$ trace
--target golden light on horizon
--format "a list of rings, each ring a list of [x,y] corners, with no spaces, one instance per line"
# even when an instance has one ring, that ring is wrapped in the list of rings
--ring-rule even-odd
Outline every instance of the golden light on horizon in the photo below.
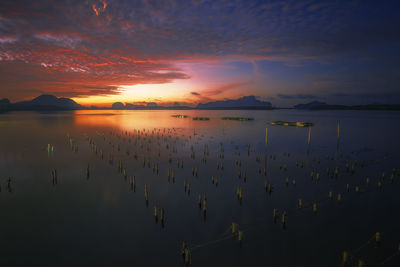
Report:
[[[91,105],[108,106],[116,102],[130,103],[151,102],[161,103],[168,102],[175,102],[190,101],[190,87],[194,87],[185,83],[181,83],[173,82],[174,83],[158,84],[142,84],[126,86],[121,86],[119,89],[120,93],[115,95],[104,95],[98,96],[78,97],[72,99],[85,106]]]

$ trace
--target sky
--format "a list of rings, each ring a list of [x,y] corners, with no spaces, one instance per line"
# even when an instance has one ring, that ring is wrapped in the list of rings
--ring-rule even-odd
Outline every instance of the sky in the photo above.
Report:
[[[140,104],[155,102],[161,105],[194,105],[211,101],[236,98],[253,95],[276,106],[288,107],[300,103],[319,101],[335,104],[400,104],[400,5],[395,1],[370,1],[366,0],[338,1],[291,0],[285,1],[225,0],[94,0],[1,0],[0,5],[0,98],[9,98],[12,102],[31,99],[41,94],[48,94],[71,98],[83,105],[109,106],[114,102]]]

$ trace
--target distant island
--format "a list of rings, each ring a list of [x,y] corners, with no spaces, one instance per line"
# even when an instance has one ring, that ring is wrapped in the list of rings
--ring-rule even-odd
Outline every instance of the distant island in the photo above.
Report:
[[[126,103],[125,105],[121,102],[117,102],[113,103],[111,109],[120,110],[126,109],[127,110],[183,110],[200,109],[217,110],[226,109],[224,110],[247,109],[273,109],[272,104],[268,102],[257,100],[256,96],[246,96],[236,99],[228,99],[224,100],[205,103],[201,103],[194,107],[177,105],[169,106],[159,106],[157,103],[153,102],[146,103],[146,105],[137,105]]]
[[[400,110],[400,105],[389,105],[380,104],[358,105],[354,105],[350,106],[346,105],[336,105],[328,104],[324,102],[314,101],[304,104],[299,104],[294,106],[294,109],[305,110]]]
[[[57,98],[56,96],[43,94],[37,97],[30,101],[24,101],[20,102],[12,103],[7,99],[0,99],[0,111],[8,111],[29,110],[44,110],[42,111],[49,110],[74,110],[83,109],[85,108],[71,99],[67,98]]]
[[[0,112],[13,111],[41,111],[74,110],[84,110],[82,109],[92,110],[100,109],[107,110],[143,110],[264,110],[281,109],[278,107],[273,107],[271,103],[269,102],[258,100],[256,96],[246,96],[236,99],[228,99],[204,103],[199,103],[196,107],[182,106],[176,103],[172,106],[160,106],[154,102],[149,102],[144,105],[134,105],[136,104],[117,102],[113,103],[111,107],[98,107],[94,106],[88,107],[84,107],[73,100],[68,98],[61,98],[51,95],[43,94],[29,101],[24,101],[12,103],[6,98],[0,100]],[[308,103],[295,105],[292,109],[301,110],[400,110],[400,105],[385,105],[381,104],[359,105],[350,106],[342,105],[334,105],[325,103],[325,102],[314,101]]]

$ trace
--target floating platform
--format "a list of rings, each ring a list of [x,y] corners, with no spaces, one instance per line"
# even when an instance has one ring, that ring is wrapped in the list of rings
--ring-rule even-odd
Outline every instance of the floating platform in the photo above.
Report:
[[[228,120],[243,121],[250,121],[254,120],[254,118],[238,117],[223,117],[220,119],[224,120]]]
[[[211,119],[207,117],[193,117],[193,120],[207,121]]]
[[[190,116],[186,115],[182,115],[179,114],[175,115],[171,115],[171,117],[180,118],[187,118]]]
[[[313,126],[313,123],[307,122],[295,122],[279,121],[274,121],[269,124],[274,125],[288,126],[303,127],[309,127]]]

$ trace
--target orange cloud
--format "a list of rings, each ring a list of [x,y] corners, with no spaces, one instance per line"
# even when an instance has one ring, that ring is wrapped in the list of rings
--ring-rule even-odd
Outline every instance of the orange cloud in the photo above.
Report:
[[[99,14],[99,12],[96,7],[94,3],[92,6],[92,8],[96,15],[97,17]]]
[[[205,89],[200,92],[191,92],[191,96],[192,96],[190,99],[197,103],[202,102],[209,102],[225,96],[226,97],[230,90],[236,89],[249,84],[251,83],[248,81],[241,81],[239,82],[228,83],[209,88]]]
[[[107,3],[104,1],[96,1],[96,3],[93,3],[92,6],[92,10],[95,12],[96,16],[99,16],[101,12],[104,12],[105,11],[107,7]]]

